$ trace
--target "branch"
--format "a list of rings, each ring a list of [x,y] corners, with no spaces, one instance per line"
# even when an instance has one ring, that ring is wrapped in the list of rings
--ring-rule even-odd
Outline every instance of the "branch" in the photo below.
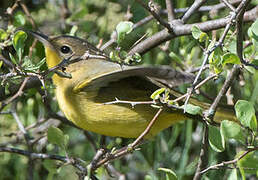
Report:
[[[207,166],[208,162],[208,149],[209,145],[208,138],[208,125],[205,123],[204,125],[203,132],[202,147],[200,153],[200,155],[197,167],[193,180],[197,180],[201,179],[201,170],[205,167]]]
[[[200,12],[205,12],[213,10],[218,10],[226,7],[227,6],[223,3],[219,3],[219,4],[208,6],[202,6],[197,10]],[[104,50],[105,49],[111,45],[116,42],[116,40],[117,36],[115,31],[114,30],[111,34],[110,40],[103,45],[100,49],[100,50]],[[133,25],[133,31],[136,28],[141,26],[151,21],[154,17],[151,15],[144,18]],[[184,8],[182,8],[174,9],[174,13],[184,13],[190,8],[188,7]],[[167,15],[167,10],[160,10],[158,13],[158,15]],[[242,1],[240,0],[233,0],[229,2],[232,4],[237,4]],[[174,16],[175,18],[175,15]]]
[[[192,5],[183,16],[181,19],[183,23],[187,23],[186,22],[194,12],[196,12],[201,6],[202,5],[208,0],[195,0],[195,1]]]
[[[227,91],[231,84],[233,80],[239,72],[240,66],[238,65],[234,65],[232,70],[228,76],[219,93],[210,107],[208,111],[208,112],[205,113],[205,117],[209,119],[213,119],[213,117],[216,111],[218,105],[222,97]],[[237,53],[241,61],[241,58],[243,61],[242,49],[243,51],[243,46],[242,42],[243,38],[242,31],[242,22],[241,20],[242,18],[246,7],[250,1],[251,0],[245,0],[247,1],[242,1],[240,5],[237,7],[235,16],[239,18],[237,19],[241,21],[237,21],[237,43]],[[239,12],[239,15],[236,13]],[[241,43],[240,41],[241,39]]]
[[[174,18],[175,20],[175,14],[173,5],[172,0],[166,0],[166,5],[168,17],[168,22],[171,23]]]
[[[210,170],[218,169],[222,167],[226,167],[224,166],[234,164],[236,163],[248,154],[248,153],[258,150],[258,147],[253,147],[255,148],[251,148],[245,151],[242,155],[237,158],[236,159],[224,162],[211,166],[201,171],[200,173],[203,174]]]
[[[28,78],[25,78],[20,87],[18,91],[10,98],[8,100],[4,102],[4,100],[1,104],[0,111],[2,111],[4,107],[10,103],[23,94],[23,91],[25,87],[28,80]]]
[[[70,161],[72,160],[64,156],[56,155],[47,154],[41,153],[36,153],[28,151],[22,150],[22,149],[6,147],[0,147],[0,152],[5,152],[14,153],[22,155],[29,157],[33,159],[46,159],[57,160],[61,161],[65,163],[69,163],[71,164],[78,169],[83,172],[87,172],[86,168],[83,167],[78,161],[82,162],[82,160],[76,159],[73,160],[75,161]]]
[[[228,23],[226,26],[224,31],[218,42],[214,44],[214,46],[209,49],[205,51],[205,56],[203,61],[202,64],[201,68],[198,73],[192,85],[192,88],[190,88],[189,93],[189,94],[186,99],[185,104],[185,109],[189,99],[194,89],[205,66],[211,53],[218,47],[221,47],[228,32],[230,28],[235,21],[239,15],[245,11],[245,8],[249,2],[248,0],[243,0],[245,1],[242,1],[234,12],[232,12],[232,14]]]
[[[226,18],[222,18],[199,23],[189,24],[177,26],[174,26],[173,29],[174,34],[171,34],[166,31],[168,30],[163,30],[144,40],[133,48],[132,48],[128,54],[128,55],[132,55],[137,52],[138,53],[143,54],[155,47],[156,47],[164,42],[180,36],[187,35],[191,35],[191,30],[193,26],[198,26],[202,31],[207,32],[213,30],[219,29],[224,27],[229,23],[230,19],[229,17],[224,17]],[[256,19],[258,15],[258,5],[251,10],[244,13],[244,20],[245,22],[250,21],[256,20]]]
[[[140,4],[153,15],[154,18],[163,26],[164,26],[169,33],[173,34],[173,30],[168,23],[163,20],[155,11],[155,10],[146,5],[145,3],[140,0],[135,0]],[[150,2],[149,5],[151,2],[150,0]]]
[[[105,105],[116,104],[120,103],[118,104],[130,104],[132,107],[133,109],[136,105],[143,104],[155,104],[155,101],[128,101],[120,100],[116,98],[115,97],[115,101],[107,102],[106,102],[102,104],[99,105]]]
[[[204,115],[206,119],[213,119],[213,115],[214,116],[219,103],[221,99],[227,91],[230,86],[231,85],[233,80],[239,72],[240,66],[238,65],[234,65],[231,71],[223,85],[219,93],[213,102],[209,109]]]

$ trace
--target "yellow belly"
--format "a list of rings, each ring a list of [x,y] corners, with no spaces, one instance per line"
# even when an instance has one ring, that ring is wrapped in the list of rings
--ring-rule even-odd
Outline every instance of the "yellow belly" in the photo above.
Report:
[[[70,120],[76,125],[86,130],[108,136],[114,136],[130,138],[134,138],[139,136],[145,129],[156,113],[157,113],[158,109],[154,108],[149,105],[137,105],[133,108],[128,104],[118,104],[104,105],[101,103],[94,102],[93,98],[90,98],[95,96],[95,92],[68,93],[64,91],[58,90],[56,92],[58,102],[61,109],[64,113],[66,117]],[[149,134],[146,136],[147,138],[155,135],[162,130],[179,121],[187,119],[184,115],[176,112],[174,113],[169,113],[164,111],[160,115],[151,130]]]

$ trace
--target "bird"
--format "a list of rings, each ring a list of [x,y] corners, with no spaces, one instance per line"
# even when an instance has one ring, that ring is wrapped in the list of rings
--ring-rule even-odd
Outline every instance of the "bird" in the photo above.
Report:
[[[55,86],[55,94],[60,108],[66,118],[82,129],[103,135],[116,137],[131,138],[137,138],[146,128],[157,112],[159,110],[149,104],[138,104],[132,107],[131,103],[110,103],[117,99],[130,102],[134,102],[151,101],[150,97],[153,92],[162,87],[170,89],[179,85],[193,82],[194,75],[192,74],[176,70],[168,66],[149,66],[139,65],[133,66],[120,64],[109,60],[106,54],[85,40],[74,36],[64,35],[50,37],[42,33],[33,31],[26,31],[40,41],[44,45],[46,59],[46,63],[49,69],[54,68],[63,64],[67,64],[63,69],[63,73],[72,77],[63,77],[60,70],[51,77]],[[163,130],[178,122],[190,119],[183,111],[175,110],[171,110],[171,108],[164,108],[151,128],[145,138],[151,138]],[[224,119],[234,119],[233,111],[223,108],[219,108],[215,115],[215,120],[220,121]],[[208,107],[208,105],[196,100],[196,104],[202,107]],[[176,92],[170,91],[172,97]]]

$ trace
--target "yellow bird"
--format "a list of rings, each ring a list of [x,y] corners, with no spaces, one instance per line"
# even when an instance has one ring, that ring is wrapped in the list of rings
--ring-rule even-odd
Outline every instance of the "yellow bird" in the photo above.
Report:
[[[88,42],[82,39],[76,37],[64,35],[51,38],[41,33],[28,31],[45,46],[46,61],[48,68],[52,68],[59,64],[65,59],[69,61],[75,61],[79,58],[84,59],[70,64],[66,67],[65,72],[71,74],[72,78],[65,78],[55,73],[52,78],[56,88],[55,92],[59,106],[67,118],[80,128],[107,136],[115,136],[129,138],[136,138],[143,132],[158,110],[147,104],[142,104],[136,105],[133,109],[130,104],[122,104],[118,103],[105,105],[102,103],[112,102],[116,99],[128,101],[150,101],[150,95],[159,88],[156,84],[159,83],[171,87],[192,81],[194,77],[190,74],[180,72],[166,66],[155,67],[137,66],[123,66],[114,62],[108,61],[104,53]],[[155,123],[146,137],[152,137],[164,129],[179,121],[190,119],[180,111],[164,110],[160,115]],[[231,110],[221,109],[215,114],[215,120],[231,119],[234,118]],[[207,107],[206,104],[197,102],[197,104],[203,107]]]

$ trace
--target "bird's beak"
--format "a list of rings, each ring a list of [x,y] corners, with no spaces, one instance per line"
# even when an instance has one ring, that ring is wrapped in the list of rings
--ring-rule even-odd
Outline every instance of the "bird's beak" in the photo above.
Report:
[[[31,35],[41,42],[45,47],[50,47],[48,48],[54,49],[54,48],[50,42],[50,40],[48,36],[44,34],[37,32],[29,30],[22,30],[24,31]]]

